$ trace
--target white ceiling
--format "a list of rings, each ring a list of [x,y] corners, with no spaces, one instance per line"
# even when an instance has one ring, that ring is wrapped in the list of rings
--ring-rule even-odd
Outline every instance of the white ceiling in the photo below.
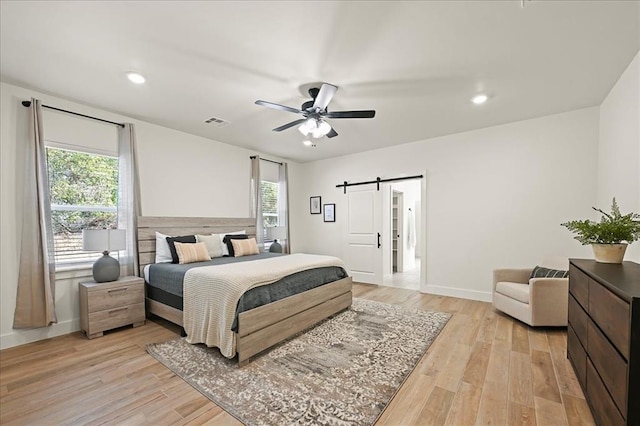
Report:
[[[19,2],[0,2],[0,72],[3,80],[190,133],[298,161],[308,161],[430,138],[600,104],[640,48],[640,3],[635,1],[527,1],[523,9],[520,0],[503,1],[431,2],[292,2],[288,1],[170,2]],[[305,89],[311,82],[327,82],[340,86],[329,110],[376,109],[375,119],[330,120],[339,137],[319,140],[316,149],[301,145],[303,138],[295,127],[278,134],[269,130],[298,118],[295,114],[259,107],[253,101],[261,99],[298,108],[308,97]],[[136,69],[149,79],[145,86],[133,86],[123,72]],[[492,99],[481,108],[470,103],[471,96],[486,91]],[[214,115],[232,124],[220,129],[203,122]]]

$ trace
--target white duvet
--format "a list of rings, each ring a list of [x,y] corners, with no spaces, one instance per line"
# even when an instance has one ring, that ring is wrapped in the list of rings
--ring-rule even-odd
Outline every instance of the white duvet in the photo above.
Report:
[[[303,254],[293,254],[287,256],[283,256],[244,262],[194,268],[187,271],[184,278],[184,293],[183,320],[188,342],[193,344],[200,343],[217,347],[225,357],[232,358],[236,353],[236,334],[231,330],[238,301],[244,293],[252,288],[272,283],[288,275],[314,268],[333,266],[345,268],[344,263],[338,258],[330,256]]]

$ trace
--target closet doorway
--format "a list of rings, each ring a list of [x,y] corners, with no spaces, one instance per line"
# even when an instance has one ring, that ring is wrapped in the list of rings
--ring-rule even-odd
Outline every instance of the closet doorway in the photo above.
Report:
[[[391,243],[384,245],[388,248],[383,255],[383,285],[418,290],[420,289],[421,275],[421,246],[420,242],[422,237],[422,193],[421,180],[417,179],[391,183],[383,191],[383,222],[386,217],[385,225],[387,240]]]

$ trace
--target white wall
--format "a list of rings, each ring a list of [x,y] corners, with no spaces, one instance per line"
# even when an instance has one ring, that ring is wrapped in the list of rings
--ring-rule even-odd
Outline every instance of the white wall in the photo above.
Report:
[[[336,185],[346,180],[352,182],[421,174],[426,170],[426,207],[422,213],[422,234],[426,236],[426,250],[422,255],[422,264],[427,273],[421,291],[488,300],[490,296],[492,269],[503,266],[533,266],[546,256],[591,257],[590,250],[579,245],[560,223],[584,215],[584,206],[591,206],[596,200],[598,133],[598,111],[596,107],[508,124],[479,130],[304,164],[291,178],[297,184],[292,187],[292,234],[296,251],[302,251],[342,256],[342,233],[346,221],[345,196]],[[323,203],[336,203],[336,223],[323,223],[321,215],[309,215],[308,198],[315,195],[322,196]]]
[[[12,330],[20,245],[20,207],[16,208],[18,176],[16,165],[19,157],[19,142],[25,138],[27,109],[20,105],[21,101],[36,97],[45,104],[118,122],[133,122],[136,126],[141,193],[142,214],[160,216],[194,216],[247,217],[249,213],[249,194],[250,156],[255,152],[89,107],[62,99],[0,82],[0,159],[1,163],[0,188],[1,221],[0,234],[0,349],[79,330],[78,283],[91,278],[89,269],[59,272],[56,281],[56,307],[59,323],[53,326],[31,330]],[[93,149],[113,151],[115,147],[105,140],[113,142],[114,128],[107,125],[96,125],[94,121],[52,112],[45,110],[45,138],[78,145],[88,144]]]
[[[631,212],[640,213],[640,54],[639,52],[612,89],[600,107],[600,124],[598,158],[598,184],[597,199],[598,207],[608,212],[614,196],[623,214]],[[640,262],[640,241],[628,246],[625,259]]]

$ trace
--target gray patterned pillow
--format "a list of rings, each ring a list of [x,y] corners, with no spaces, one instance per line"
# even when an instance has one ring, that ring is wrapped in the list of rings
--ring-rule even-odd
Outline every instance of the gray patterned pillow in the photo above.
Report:
[[[566,278],[569,276],[569,272],[564,270],[560,270],[552,269],[536,266],[533,270],[531,274],[530,278]]]

